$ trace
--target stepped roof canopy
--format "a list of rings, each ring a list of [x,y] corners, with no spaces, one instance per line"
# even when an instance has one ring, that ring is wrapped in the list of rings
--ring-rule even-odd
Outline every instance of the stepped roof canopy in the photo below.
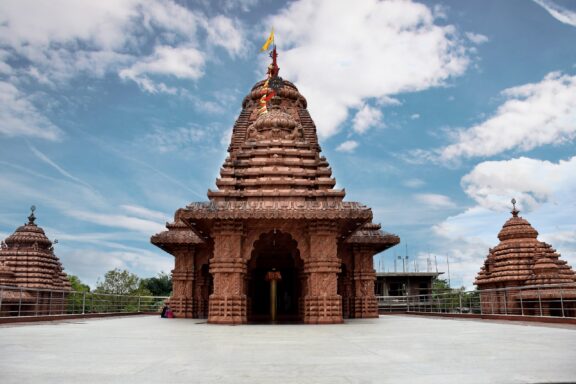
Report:
[[[1,278],[4,285],[32,288],[37,288],[63,290],[70,290],[71,286],[60,262],[54,252],[53,244],[46,236],[44,230],[35,223],[36,218],[34,212],[36,207],[32,206],[31,213],[28,217],[28,222],[16,229],[14,233],[5,239],[0,248],[0,262],[3,266],[0,272]]]
[[[560,259],[560,255],[548,244],[537,239],[538,233],[527,220],[519,216],[519,212],[515,207],[516,202],[513,198],[512,217],[506,221],[498,235],[500,242],[496,247],[490,249],[484,264],[476,278],[475,284],[480,288],[500,288],[508,286],[531,286],[555,284],[569,284],[576,283],[576,275],[566,261]]]

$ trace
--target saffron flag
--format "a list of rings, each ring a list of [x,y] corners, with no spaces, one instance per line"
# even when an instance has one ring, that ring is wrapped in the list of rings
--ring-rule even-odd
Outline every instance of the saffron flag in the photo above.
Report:
[[[266,51],[267,51],[270,45],[274,40],[274,28],[272,28],[271,32],[268,38],[264,44],[261,49],[261,52]]]

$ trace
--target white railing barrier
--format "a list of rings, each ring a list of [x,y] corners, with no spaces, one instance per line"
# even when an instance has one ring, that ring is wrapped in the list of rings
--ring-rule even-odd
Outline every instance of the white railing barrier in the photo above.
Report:
[[[105,294],[90,292],[85,292],[39,289],[4,286],[0,286],[0,318],[14,317],[51,316],[97,314],[160,312],[167,297],[161,296],[136,296]]]
[[[442,292],[433,292],[421,295],[395,296],[377,296],[380,312],[416,312],[495,315],[553,317],[576,318],[576,284],[556,284],[550,285],[515,287],[469,291],[461,290],[453,290]]]

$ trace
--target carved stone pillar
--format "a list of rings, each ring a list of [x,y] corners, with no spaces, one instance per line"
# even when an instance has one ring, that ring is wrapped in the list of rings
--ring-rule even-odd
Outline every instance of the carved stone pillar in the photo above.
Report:
[[[305,263],[304,268],[305,272],[308,276],[307,293],[304,301],[304,322],[310,324],[324,324],[341,323],[343,320],[342,315],[341,296],[337,294],[337,275],[340,271],[340,262],[337,256],[337,238],[338,234],[336,224],[332,222],[316,222],[309,225],[310,249],[310,258]]]
[[[194,280],[194,255],[195,251],[193,247],[183,247],[173,252],[175,259],[175,267],[172,271],[173,291],[170,300],[170,305],[176,317],[190,318],[194,317],[194,294],[193,290]]]
[[[247,322],[247,303],[244,280],[247,269],[246,263],[241,256],[243,233],[242,223],[231,221],[215,223],[212,234],[214,241],[214,254],[210,262],[210,272],[213,276],[214,282],[214,292],[210,297],[208,322],[220,324],[241,324]]]
[[[354,301],[352,314],[354,318],[378,318],[378,303],[375,295],[374,284],[376,277],[375,271],[373,267],[373,250],[367,247],[353,246],[354,270],[353,277]]]

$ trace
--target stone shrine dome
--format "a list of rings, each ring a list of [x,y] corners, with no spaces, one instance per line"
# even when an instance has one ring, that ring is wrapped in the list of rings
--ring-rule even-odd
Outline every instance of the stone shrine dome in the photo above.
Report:
[[[71,285],[58,258],[54,253],[53,244],[46,236],[44,230],[35,224],[34,207],[28,218],[28,222],[19,228],[2,242],[0,250],[0,277],[3,285],[27,288],[37,288],[59,290],[71,290]]]
[[[514,207],[512,211],[512,217],[506,221],[498,235],[500,242],[496,247],[491,248],[483,266],[477,276],[475,283],[479,289],[514,287],[529,285],[558,284],[576,283],[576,275],[566,261],[560,259],[560,254],[550,245],[537,239],[538,233],[527,220],[519,216],[519,212],[515,206],[515,200],[513,200]]]

